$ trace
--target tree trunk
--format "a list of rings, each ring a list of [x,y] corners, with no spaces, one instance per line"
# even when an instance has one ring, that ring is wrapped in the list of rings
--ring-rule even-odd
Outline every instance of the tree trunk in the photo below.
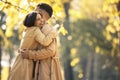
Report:
[[[99,58],[99,54],[96,54],[95,52],[94,57],[93,70],[93,80],[99,80],[98,76],[99,74],[99,61],[98,63]]]
[[[66,55],[66,60],[64,64],[65,66],[64,65],[65,69],[64,67],[65,75],[65,80],[73,80],[73,73],[72,68],[70,64],[71,60],[69,54],[70,56],[70,50],[67,46],[66,48],[66,52],[65,55],[66,53],[65,57]]]
[[[118,47],[119,48],[118,51],[118,80],[120,80],[120,30],[118,33],[118,38],[119,42]]]
[[[2,67],[1,63],[2,53],[1,44],[0,46],[0,80],[1,80],[1,75]]]
[[[65,80],[73,80],[73,73],[72,68],[70,64],[71,63],[70,52],[70,46],[69,45],[70,43],[71,42],[66,39],[65,43],[66,41],[65,50],[66,53],[65,54],[66,57],[64,65],[65,65],[64,69],[65,73]],[[69,34],[70,32],[69,19],[69,11],[68,13],[69,9],[69,2],[65,2],[67,3],[64,3],[64,7],[66,16],[66,23],[65,21],[64,25],[68,31],[68,35],[66,37],[71,34]]]
[[[73,80],[73,74],[72,67],[70,65],[71,60],[67,60],[66,64],[65,65],[65,69],[64,69],[66,73],[65,74],[65,80]],[[70,75],[71,75],[71,76],[70,77]]]
[[[119,28],[118,34],[118,38],[119,42],[118,47],[118,80],[120,80],[120,30]],[[120,0],[117,4],[117,8],[119,14],[120,12]],[[119,18],[118,19],[120,20],[120,13],[118,16]]]
[[[90,53],[88,53],[87,60],[88,58],[86,68],[85,79],[86,80],[90,80],[91,76],[91,72],[92,62],[92,54]]]

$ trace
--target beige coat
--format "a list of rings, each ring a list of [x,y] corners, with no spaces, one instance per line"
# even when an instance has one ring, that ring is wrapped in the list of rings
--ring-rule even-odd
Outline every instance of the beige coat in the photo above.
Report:
[[[53,38],[57,37],[56,36],[54,31],[49,34],[46,36],[42,33],[38,27],[30,27],[32,28],[27,28],[23,33],[23,37],[21,41],[20,48],[21,49],[25,49],[36,50],[38,46],[39,44],[40,46],[40,44],[44,46],[48,46],[53,40]],[[19,53],[16,59],[10,72],[10,74],[8,78],[8,80],[32,80],[32,73],[33,66],[33,62],[32,58],[31,60],[24,59],[21,57],[21,53],[20,55]]]
[[[52,43],[47,47],[42,47],[42,49],[41,49],[41,45],[37,46],[40,48],[40,50],[30,50],[29,55],[29,59],[37,61],[35,69],[35,79],[33,80],[63,80],[63,77],[62,77],[60,64],[59,57],[57,50],[57,41],[55,38]],[[46,26],[48,28],[43,27],[42,30],[45,35],[48,35],[50,31],[50,28]]]
[[[35,79],[33,80],[64,80],[62,78],[61,69],[60,65],[59,56],[57,52],[56,40],[54,40],[50,45],[49,47],[39,50],[35,51],[34,49],[34,51],[30,51],[29,56],[30,59],[37,60],[36,68],[35,73]]]

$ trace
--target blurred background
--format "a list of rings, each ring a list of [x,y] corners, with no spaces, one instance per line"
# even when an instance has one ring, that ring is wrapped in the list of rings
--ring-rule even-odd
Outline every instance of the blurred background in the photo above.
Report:
[[[33,11],[35,7],[38,3],[44,2],[50,4],[54,10],[54,14],[50,20],[49,19],[49,23],[56,27],[56,29],[60,32],[59,34],[58,41],[59,39],[58,46],[60,56],[62,68],[62,71],[64,75],[65,80],[120,80],[120,0],[0,0],[0,80],[7,80],[7,77],[9,74],[10,69],[16,57],[18,48],[19,48],[22,32],[24,29],[24,25],[23,27],[22,22],[27,13]]]

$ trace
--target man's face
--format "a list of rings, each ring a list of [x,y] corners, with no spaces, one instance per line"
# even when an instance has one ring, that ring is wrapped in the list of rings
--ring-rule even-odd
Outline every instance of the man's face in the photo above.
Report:
[[[45,22],[50,18],[49,14],[44,10],[41,10],[41,14],[43,15],[43,20],[44,18]]]
[[[36,8],[36,11],[42,14],[42,16],[45,22],[51,17],[49,15],[45,10]]]

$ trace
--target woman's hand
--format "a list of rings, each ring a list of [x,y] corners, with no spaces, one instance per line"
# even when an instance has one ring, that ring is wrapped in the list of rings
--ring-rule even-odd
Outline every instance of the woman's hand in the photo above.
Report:
[[[23,59],[29,59],[29,50],[27,49],[23,49],[25,50],[20,50],[20,52],[22,56]]]

